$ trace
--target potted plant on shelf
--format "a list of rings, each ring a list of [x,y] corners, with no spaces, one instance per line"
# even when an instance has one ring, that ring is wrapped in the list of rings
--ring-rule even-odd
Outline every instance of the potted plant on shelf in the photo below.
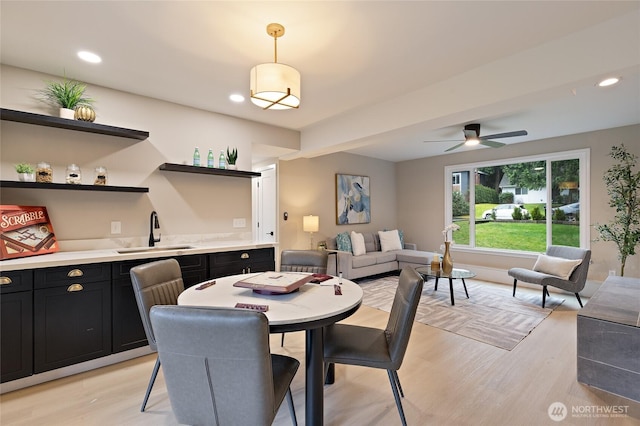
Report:
[[[640,244],[640,171],[636,170],[637,156],[627,151],[626,147],[623,145],[611,147],[610,156],[615,162],[613,166],[607,170],[603,177],[610,199],[608,204],[615,209],[615,214],[609,224],[596,224],[595,228],[598,232],[600,240],[614,242],[618,249],[618,258],[621,263],[620,276],[624,276],[625,265],[628,257],[636,254],[635,248]]]
[[[226,153],[227,164],[227,168],[231,170],[236,170],[237,168],[236,164],[237,158],[237,150],[235,147],[234,149],[230,151],[228,146],[227,148]]]
[[[35,182],[35,171],[34,167],[30,164],[26,163],[20,163],[14,166],[18,175],[18,180],[24,182]]]
[[[85,96],[86,85],[74,80],[70,80],[65,77],[63,82],[51,81],[47,81],[45,89],[39,92],[44,101],[60,108],[60,117],[71,119],[75,119],[75,109],[81,107],[92,109],[93,99]],[[87,115],[91,118],[91,113]],[[83,112],[82,117],[86,116]],[[95,120],[95,113],[93,117]]]

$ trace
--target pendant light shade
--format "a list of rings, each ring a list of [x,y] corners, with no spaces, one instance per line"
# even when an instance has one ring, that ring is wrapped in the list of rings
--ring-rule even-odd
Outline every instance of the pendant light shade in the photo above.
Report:
[[[279,24],[272,23],[267,26],[267,33],[274,38],[274,62],[259,64],[252,68],[250,72],[250,91],[251,101],[256,105],[264,109],[271,109],[278,110],[294,108],[298,108],[300,104],[300,73],[293,67],[283,64],[277,63],[277,38],[284,35],[284,27]]]

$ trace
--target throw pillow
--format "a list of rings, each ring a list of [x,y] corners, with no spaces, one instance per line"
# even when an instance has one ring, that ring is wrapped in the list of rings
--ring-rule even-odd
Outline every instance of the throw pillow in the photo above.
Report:
[[[533,268],[534,271],[541,272],[559,277],[567,281],[575,269],[581,264],[582,260],[580,259],[574,260],[555,257],[542,254],[540,254]]]
[[[396,250],[401,250],[403,247],[401,243],[398,230],[393,230],[391,231],[378,231],[379,237],[380,237],[381,251],[384,252]]]
[[[363,234],[352,231],[351,234],[351,243],[352,247],[353,255],[356,256],[362,255],[366,253],[364,238]]]
[[[340,233],[336,236],[336,240],[337,250],[342,251],[348,252],[352,252],[351,239],[349,233],[345,232],[341,233]]]

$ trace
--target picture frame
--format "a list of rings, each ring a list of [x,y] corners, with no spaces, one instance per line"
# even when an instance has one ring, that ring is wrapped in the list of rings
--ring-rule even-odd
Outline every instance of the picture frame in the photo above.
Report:
[[[368,176],[344,174],[336,174],[336,223],[339,225],[344,225],[370,223],[371,219],[370,188],[370,180]]]

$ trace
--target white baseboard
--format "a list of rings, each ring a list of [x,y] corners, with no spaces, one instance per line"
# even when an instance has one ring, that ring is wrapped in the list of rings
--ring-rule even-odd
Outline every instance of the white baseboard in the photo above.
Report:
[[[145,346],[127,351],[114,354],[92,360],[53,370],[33,375],[23,378],[0,384],[0,394],[6,393],[32,386],[87,371],[118,363],[124,361],[153,353],[149,346]]]

